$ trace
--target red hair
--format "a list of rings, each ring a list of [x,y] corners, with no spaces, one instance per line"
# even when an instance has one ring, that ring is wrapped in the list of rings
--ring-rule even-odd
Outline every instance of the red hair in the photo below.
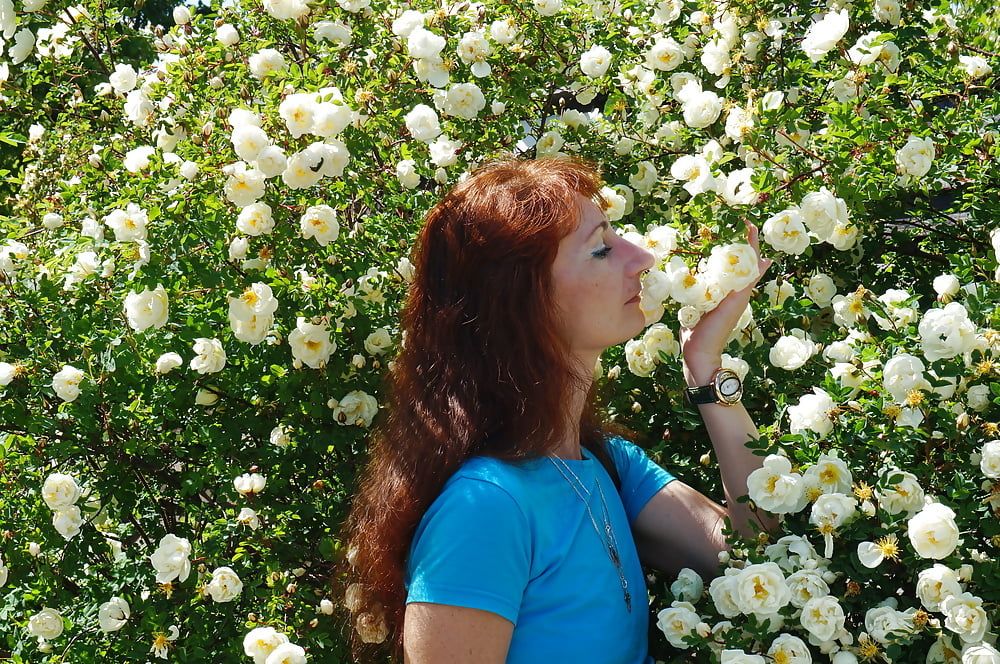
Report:
[[[601,176],[595,166],[579,157],[533,159],[511,158],[490,160],[449,191],[428,213],[411,257],[416,272],[400,314],[404,341],[387,377],[385,418],[373,428],[369,459],[347,522],[346,536],[351,552],[348,580],[360,584],[367,608],[381,603],[389,630],[388,641],[399,655],[402,647],[402,622],[405,606],[404,571],[411,541],[420,519],[451,476],[469,457],[480,454],[513,461],[550,454],[572,429],[565,412],[567,397],[578,383],[567,348],[559,335],[551,286],[551,270],[560,240],[575,229],[581,216],[576,194],[600,203]],[[597,418],[592,387],[580,421],[581,443],[592,450],[612,429]]]

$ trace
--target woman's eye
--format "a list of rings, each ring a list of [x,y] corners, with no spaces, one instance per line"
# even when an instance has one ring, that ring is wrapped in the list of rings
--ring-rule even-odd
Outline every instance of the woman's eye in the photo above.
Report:
[[[605,258],[610,252],[612,248],[608,246],[605,246],[600,249],[595,251],[592,255],[597,258]]]

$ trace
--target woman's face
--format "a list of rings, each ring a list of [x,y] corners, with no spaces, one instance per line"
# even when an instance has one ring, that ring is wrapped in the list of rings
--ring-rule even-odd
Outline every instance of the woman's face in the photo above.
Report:
[[[654,265],[655,259],[652,253],[618,236],[602,211],[592,200],[576,195],[582,211],[580,222],[575,230],[561,240],[552,269],[554,300],[560,311],[563,334],[574,354],[591,366],[605,349],[629,339],[641,332],[645,324],[638,297],[641,273]]]

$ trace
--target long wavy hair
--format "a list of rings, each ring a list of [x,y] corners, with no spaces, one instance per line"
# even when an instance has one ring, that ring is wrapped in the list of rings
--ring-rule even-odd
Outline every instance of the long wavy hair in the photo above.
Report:
[[[369,459],[346,523],[350,582],[358,583],[365,607],[383,610],[389,631],[388,645],[397,656],[402,652],[402,625],[405,606],[404,573],[411,540],[421,518],[458,466],[476,454],[514,461],[542,456],[553,451],[578,423],[582,444],[590,449],[603,444],[609,433],[626,431],[603,420],[595,406],[595,388],[590,388],[580,423],[567,422],[566,398],[582,379],[558,330],[557,309],[552,298],[551,270],[560,240],[578,226],[580,214],[576,193],[600,204],[601,175],[595,165],[577,156],[536,159],[509,158],[488,160],[446,194],[428,213],[410,258],[416,270],[401,312],[403,343],[387,377],[384,416],[372,430]]]

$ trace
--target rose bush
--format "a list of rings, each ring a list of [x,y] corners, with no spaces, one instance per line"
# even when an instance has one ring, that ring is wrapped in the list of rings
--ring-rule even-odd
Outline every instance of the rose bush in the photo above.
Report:
[[[651,249],[659,262],[642,283],[647,331],[603,357],[598,371],[610,416],[641,432],[652,455],[687,482],[719,498],[718,473],[697,412],[682,403],[678,332],[757,276],[742,221],[757,222],[775,275],[752,300],[722,359],[746,380],[746,402],[761,430],[753,445],[767,461],[747,484],[756,507],[782,515],[782,533],[734,543],[716,579],[661,578],[649,585],[661,632],[652,649],[662,661],[996,662],[1000,485],[998,277],[996,18],[989,3],[766,3],[566,1],[467,3],[272,0],[174,9],[172,27],[129,28],[127,9],[93,1],[0,1],[0,140],[18,156],[0,167],[6,201],[0,219],[0,648],[0,656],[19,661],[173,660],[227,662],[347,661],[351,631],[365,644],[388,637],[378,611],[358,612],[365,589],[344,583],[337,566],[350,558],[337,536],[379,407],[381,377],[399,344],[397,305],[413,270],[406,255],[424,212],[476,164],[497,155],[582,155],[604,168],[606,213],[626,237]]]

